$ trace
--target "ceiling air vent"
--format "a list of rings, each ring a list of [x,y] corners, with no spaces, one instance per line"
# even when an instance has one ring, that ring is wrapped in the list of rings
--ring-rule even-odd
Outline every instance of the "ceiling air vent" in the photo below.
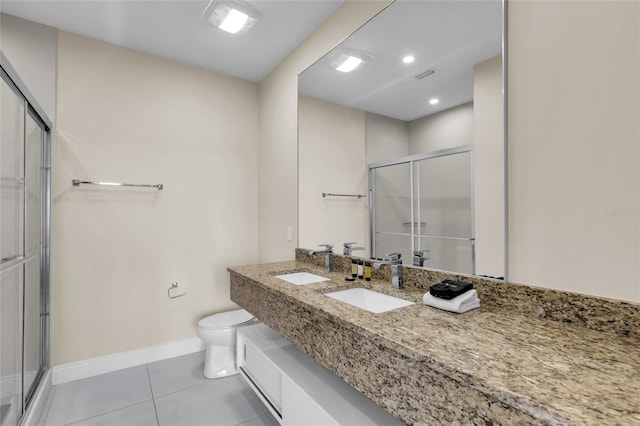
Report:
[[[435,71],[434,69],[429,69],[419,74],[415,75],[414,79],[422,79],[436,72]]]

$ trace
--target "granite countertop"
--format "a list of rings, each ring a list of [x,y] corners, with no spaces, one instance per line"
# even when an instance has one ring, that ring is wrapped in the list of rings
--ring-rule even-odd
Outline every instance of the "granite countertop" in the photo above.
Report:
[[[228,268],[232,274],[238,274],[290,301],[297,303],[319,315],[340,321],[355,330],[365,338],[416,361],[427,363],[430,368],[465,386],[471,387],[493,399],[551,424],[640,424],[640,338],[636,335],[623,336],[541,318],[533,317],[486,305],[464,314],[454,314],[426,306],[421,302],[425,289],[411,287],[401,290],[393,289],[387,281],[380,280],[347,282],[343,272],[328,273],[322,268],[306,262],[290,261]],[[353,287],[365,287],[417,303],[378,315],[326,297],[324,293]],[[274,277],[280,273],[306,271],[327,277],[332,281],[297,286]]]

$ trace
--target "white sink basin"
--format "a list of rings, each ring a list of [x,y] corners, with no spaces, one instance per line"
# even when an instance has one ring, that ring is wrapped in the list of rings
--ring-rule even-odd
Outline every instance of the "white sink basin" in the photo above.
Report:
[[[295,272],[297,273],[292,273],[280,275],[275,275],[275,277],[296,285],[303,285],[321,282],[328,281],[331,279],[306,272]]]
[[[354,288],[330,293],[325,293],[325,295],[332,298],[352,305],[365,310],[375,313],[380,313],[406,306],[413,305],[414,303],[406,300],[362,288]]]

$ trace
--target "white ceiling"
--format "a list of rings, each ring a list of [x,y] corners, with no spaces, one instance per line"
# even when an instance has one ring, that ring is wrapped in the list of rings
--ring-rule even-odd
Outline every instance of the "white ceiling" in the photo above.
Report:
[[[333,56],[331,52],[302,73],[299,82],[299,92],[304,95],[402,120],[409,121],[471,101],[473,97],[473,65],[500,54],[502,50],[502,0],[442,1],[423,1],[397,0],[343,42],[334,50],[353,49],[368,53],[372,59],[351,73],[341,73],[329,66]],[[429,68],[436,69],[435,73],[419,81],[413,77]],[[416,59],[411,65],[402,64],[402,57],[409,54],[414,55]],[[434,107],[427,102],[433,97],[440,98],[440,103]]]
[[[214,27],[201,17],[209,1],[193,0],[107,0],[62,1],[58,0],[0,0],[0,11],[5,13],[81,35],[207,69],[223,74],[254,82],[260,81],[341,5],[344,0],[245,0],[263,15],[254,28],[246,34],[231,35]]]
[[[299,89],[305,95],[403,120],[408,121],[471,101],[473,97],[473,65],[499,54],[502,48],[502,0],[397,0],[336,48],[354,48],[372,55],[372,60],[352,73],[339,73],[328,66],[329,55],[321,59],[302,74]],[[209,0],[0,0],[0,11],[67,31],[254,82],[260,81],[340,6],[344,0],[250,0],[245,2],[259,11],[262,17],[253,29],[245,34],[231,35],[214,27],[201,17]],[[417,81],[413,76],[429,68],[435,69],[437,73]],[[416,61],[410,65],[403,64],[400,59],[407,54],[415,55]],[[442,100],[436,107],[428,104],[430,97],[437,97]]]

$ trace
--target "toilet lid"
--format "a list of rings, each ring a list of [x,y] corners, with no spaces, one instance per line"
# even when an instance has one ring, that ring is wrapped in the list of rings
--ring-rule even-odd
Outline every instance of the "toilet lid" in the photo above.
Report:
[[[224,328],[234,326],[240,326],[250,322],[255,319],[251,314],[243,309],[240,310],[232,311],[216,314],[203,318],[198,322],[198,326],[211,329],[214,328]]]

